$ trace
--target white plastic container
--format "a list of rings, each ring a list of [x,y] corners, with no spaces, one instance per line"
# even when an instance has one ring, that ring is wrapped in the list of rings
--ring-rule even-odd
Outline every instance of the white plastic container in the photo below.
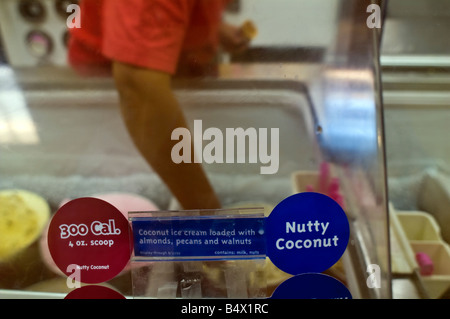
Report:
[[[426,242],[414,241],[410,243],[412,248],[415,253],[423,252],[427,254],[433,262],[433,273],[429,276],[422,276],[422,280],[427,291],[428,291],[430,298],[435,299],[440,298],[450,287],[450,247],[444,242]]]
[[[410,243],[400,222],[398,213],[395,209],[391,203],[389,206],[390,234],[391,262],[392,273],[397,274],[411,274],[415,271],[413,270],[418,268],[418,265],[415,259],[414,253],[410,245]]]
[[[433,216],[425,212],[417,211],[397,211],[397,216],[400,223],[404,231],[406,236],[409,241],[438,241],[442,240],[440,228]]]

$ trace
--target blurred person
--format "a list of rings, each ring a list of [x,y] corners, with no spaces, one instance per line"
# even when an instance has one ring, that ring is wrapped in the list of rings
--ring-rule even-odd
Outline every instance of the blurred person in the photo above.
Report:
[[[217,66],[216,59],[219,46],[232,53],[241,52],[248,47],[249,41],[238,28],[222,21],[222,15],[228,1],[222,0],[81,0],[81,28],[72,30],[69,45],[69,62],[82,75],[110,75],[114,77],[119,96],[122,115],[129,133],[141,154],[165,183],[184,209],[211,209],[220,208],[221,204],[201,165],[195,162],[175,164],[171,158],[171,149],[178,142],[170,140],[174,128],[188,127],[182,110],[172,91],[172,80],[173,76],[192,77],[217,76]]]

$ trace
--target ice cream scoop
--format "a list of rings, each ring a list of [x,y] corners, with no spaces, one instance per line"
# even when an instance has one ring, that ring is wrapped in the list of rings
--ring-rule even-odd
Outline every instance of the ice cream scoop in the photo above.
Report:
[[[45,227],[50,216],[50,209],[46,200],[37,194],[26,190],[13,189],[0,191],[0,262],[7,260],[26,248],[36,240],[40,235]]]

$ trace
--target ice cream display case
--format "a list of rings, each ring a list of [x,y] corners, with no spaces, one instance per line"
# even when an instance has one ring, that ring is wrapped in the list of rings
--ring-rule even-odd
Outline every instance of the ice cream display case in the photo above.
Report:
[[[448,43],[442,35],[449,30],[448,16],[450,3],[446,1],[436,1],[431,5],[424,1],[391,1],[388,6],[387,15],[383,36],[381,57],[386,140],[388,183],[389,195],[391,206],[392,225],[398,225],[400,235],[393,234],[391,239],[392,249],[392,268],[394,287],[402,287],[403,292],[397,294],[397,298],[439,298],[448,299],[448,278],[446,273],[449,268],[445,263],[448,258],[448,198],[449,166],[450,153],[445,140],[448,135],[447,123],[450,115],[449,102]]]
[[[123,83],[116,75],[124,70],[115,66],[115,74],[89,76],[79,73],[60,59],[67,53],[60,46],[40,59],[16,54],[21,43],[8,32],[32,30],[62,30],[50,25],[58,23],[52,2],[68,7],[76,2],[37,1],[2,1],[0,9],[7,18],[0,21],[7,62],[0,69],[0,298],[63,298],[85,287],[99,286],[129,298],[297,298],[392,298],[392,286],[389,201],[387,184],[384,119],[379,59],[382,31],[377,19],[384,18],[385,4],[375,2],[370,5],[357,0],[335,1],[262,1],[241,0],[224,12],[224,18],[240,27],[239,35],[248,37],[247,51],[231,54],[219,50],[215,74],[202,77],[175,77],[171,83],[173,95],[185,117],[188,128],[178,127],[170,132],[173,148],[161,146],[148,135],[138,136],[140,126],[158,126],[156,122],[128,122],[127,111],[122,104],[133,90],[129,84],[145,85],[139,94],[155,90],[144,82],[126,81],[124,92],[117,88]],[[201,206],[187,209],[182,202],[187,200],[161,168],[168,161],[175,170],[181,162],[188,167],[198,163],[220,202],[220,207]],[[14,30],[15,21],[27,5],[37,5],[30,12],[45,11],[50,20],[30,21]],[[180,172],[173,178],[190,194],[203,189],[195,176]],[[114,255],[114,262],[92,262],[85,258],[96,258],[105,251]],[[71,269],[62,259],[77,255],[84,260],[80,263],[69,258]],[[80,286],[71,274],[81,273],[84,279]],[[121,248],[129,248],[128,260],[122,259]],[[48,42],[33,37],[39,44],[37,50]],[[405,215],[396,215],[400,224],[405,221]],[[139,99],[137,105],[146,103],[147,99]],[[110,212],[121,215],[114,220]],[[153,163],[153,156],[162,160]]]

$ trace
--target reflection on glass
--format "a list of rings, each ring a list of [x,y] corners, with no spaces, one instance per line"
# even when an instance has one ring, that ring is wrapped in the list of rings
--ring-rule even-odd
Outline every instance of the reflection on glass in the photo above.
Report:
[[[35,144],[39,143],[39,137],[36,128],[21,91],[14,85],[4,90],[0,90],[0,144]],[[11,70],[1,66],[0,71],[0,79],[5,78]]]

